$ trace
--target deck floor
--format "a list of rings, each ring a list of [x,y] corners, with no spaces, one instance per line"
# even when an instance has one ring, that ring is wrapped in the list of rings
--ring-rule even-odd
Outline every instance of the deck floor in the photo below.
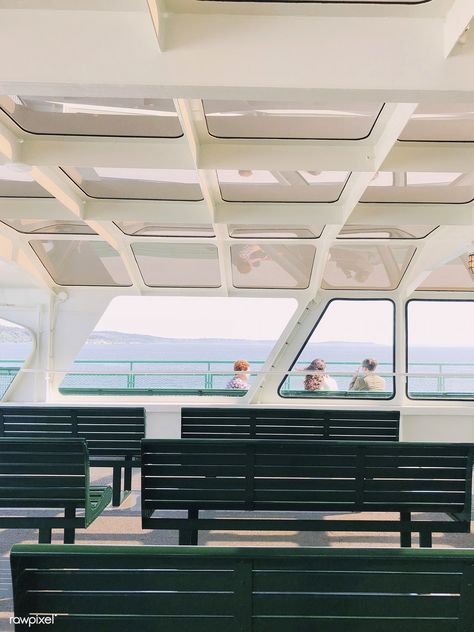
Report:
[[[199,545],[208,546],[256,546],[295,547],[306,546],[360,548],[379,547],[399,547],[399,535],[390,533],[319,532],[280,531],[276,532],[201,531],[199,535]],[[87,529],[76,530],[76,543],[131,545],[178,545],[178,535],[176,531],[148,530],[141,530],[140,501],[140,473],[136,469],[133,479],[133,492],[121,507],[117,508],[110,507]],[[14,543],[37,543],[37,530],[0,530],[0,632],[13,632],[13,626],[9,624],[9,619],[12,615],[13,606],[9,560],[9,552]],[[474,548],[474,533],[469,534],[433,534],[433,546],[440,548]],[[105,475],[105,470],[92,470],[92,484],[111,484],[111,476]],[[53,543],[62,543],[62,534],[58,529],[53,535]],[[357,519],[357,515],[349,514],[345,515],[337,514],[340,519]],[[418,538],[414,534],[413,542],[416,547]],[[371,514],[363,514],[364,519]],[[474,526],[471,521],[471,532]],[[397,518],[394,513],[390,517]]]

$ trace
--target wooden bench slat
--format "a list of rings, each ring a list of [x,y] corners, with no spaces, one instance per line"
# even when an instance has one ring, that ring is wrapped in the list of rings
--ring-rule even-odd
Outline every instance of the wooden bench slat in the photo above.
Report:
[[[455,550],[337,549],[299,549],[204,547],[145,547],[29,545],[14,545],[11,554],[15,616],[25,616],[31,612],[58,613],[54,625],[69,632],[106,629],[123,630],[133,622],[143,630],[222,632],[223,629],[250,632],[295,630],[341,632],[349,630],[377,632],[408,630],[436,631],[469,630],[472,626],[471,610],[462,604],[472,604],[474,597],[473,582],[474,551]]]

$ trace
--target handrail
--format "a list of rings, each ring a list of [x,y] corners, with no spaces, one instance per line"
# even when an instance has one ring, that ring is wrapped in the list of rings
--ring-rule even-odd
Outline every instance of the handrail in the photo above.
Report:
[[[40,369],[22,369],[23,360],[0,360],[0,376],[11,377],[10,383],[19,371],[53,375],[63,375],[66,383],[61,388],[81,391],[117,389],[121,391],[164,390],[178,392],[182,390],[221,391],[226,389],[226,378],[233,376],[233,360],[123,360],[77,360],[70,371],[44,371]],[[410,392],[458,392],[456,388],[446,388],[448,379],[474,379],[474,364],[465,362],[444,363],[440,362],[412,362],[408,373],[388,371],[380,371],[381,375],[387,377],[401,376],[408,377],[411,384]],[[281,371],[273,369],[266,371],[252,371],[251,376],[262,374],[277,374],[287,377],[282,391],[301,391],[303,377],[313,371],[302,371],[307,362],[298,362],[299,367],[289,371]],[[327,363],[330,374],[344,381],[353,375],[352,371],[337,371],[336,368],[355,367],[359,364],[354,361],[335,361]],[[426,387],[426,382],[415,389],[413,380],[436,379],[436,386],[431,390]],[[446,372],[447,366],[451,369],[473,367],[473,372]],[[252,360],[251,365],[256,368],[265,365],[263,360]],[[417,367],[431,368],[436,367],[436,372],[416,371]],[[392,367],[391,363],[381,361],[380,367]],[[92,371],[80,370],[87,365],[94,367]],[[98,371],[94,368],[99,364],[106,370]],[[102,378],[102,383],[98,384],[96,378]],[[118,370],[107,370],[116,366]],[[222,369],[225,365],[229,370]],[[167,383],[163,378],[169,378]],[[115,378],[116,383],[110,382]]]

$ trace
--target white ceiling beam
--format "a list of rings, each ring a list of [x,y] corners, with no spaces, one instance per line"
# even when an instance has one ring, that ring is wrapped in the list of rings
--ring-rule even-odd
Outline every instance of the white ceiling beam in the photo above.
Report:
[[[7,94],[44,94],[64,96],[77,94],[79,85],[81,94],[108,96],[160,97],[251,99],[366,99],[397,102],[446,101],[474,99],[473,49],[467,46],[462,55],[452,56],[448,63],[440,52],[439,43],[443,36],[443,21],[435,18],[409,18],[387,19],[382,15],[368,19],[342,17],[338,20],[313,16],[170,14],[167,23],[167,54],[159,54],[148,12],[65,11],[3,10],[0,25],[0,59],[9,60],[2,66],[0,91]],[[36,51],[33,62],[30,55],[12,55],[11,51],[17,49],[19,41],[28,43],[28,49]],[[317,83],[310,66],[317,59]],[[107,47],[104,47],[104,33],[107,33]],[[45,46],[45,42],[54,42],[55,46]]]
[[[400,172],[413,171],[451,172],[460,172],[465,173],[474,172],[474,142],[469,143],[429,142],[418,142],[398,141],[394,146],[383,163],[380,170]]]
[[[444,47],[444,54],[446,58],[453,53],[457,44],[465,44],[464,37],[467,37],[467,33],[470,24],[474,17],[474,4],[472,0],[453,0],[453,3],[446,16],[444,23],[443,41]]]
[[[208,140],[199,145],[198,164],[201,169],[231,169],[292,170],[375,171],[375,157],[370,143],[366,141],[329,141],[293,140],[289,141],[269,140],[237,140],[227,141],[220,139],[213,139],[208,136]]]
[[[310,203],[229,203],[223,201],[216,204],[215,217],[215,223],[233,224],[275,226],[283,225],[338,224],[344,223],[345,214],[342,205],[338,204]]]
[[[35,284],[40,288],[54,293],[58,291],[58,287],[48,273],[30,246],[27,237],[20,234],[11,228],[5,225],[0,225],[0,257],[6,260],[16,264],[23,270],[32,276]]]
[[[0,153],[7,162],[22,162],[21,153],[21,140],[13,133],[11,129],[0,120]]]
[[[34,166],[31,171],[31,175],[35,181],[39,184],[76,216],[83,219],[85,202],[84,195],[80,193],[78,188],[59,167],[40,167]]]
[[[369,203],[358,203],[350,217],[350,224],[374,225],[379,226],[426,225],[471,226],[473,221],[474,204],[391,204]]]
[[[149,139],[125,138],[55,137],[34,137],[30,135],[23,142],[22,160],[30,164],[46,166],[76,166],[99,167],[173,169],[193,169],[194,165],[186,141],[182,138],[173,139],[169,138]]]
[[[156,36],[159,48],[162,53],[165,49],[166,45],[166,20],[167,16],[166,7],[164,0],[147,0],[148,7]]]
[[[473,234],[472,229],[468,230],[464,227],[441,227],[417,246],[417,251],[399,286],[399,290],[401,294],[407,297],[412,294],[429,275],[433,270],[466,252],[471,247]]]
[[[0,217],[7,219],[32,219],[69,220],[74,219],[74,215],[61,203],[56,198],[8,198],[0,197]]]
[[[139,221],[172,224],[197,224],[209,225],[211,221],[209,209],[204,201],[191,202],[175,201],[131,200],[89,200],[85,204],[84,219],[88,221],[96,220],[101,221]]]

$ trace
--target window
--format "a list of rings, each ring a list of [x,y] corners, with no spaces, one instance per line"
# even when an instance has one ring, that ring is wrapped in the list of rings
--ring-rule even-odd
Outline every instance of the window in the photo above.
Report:
[[[472,326],[474,319],[474,301],[461,301],[412,300],[407,303],[407,370],[408,374],[407,391],[408,396],[413,399],[474,399],[474,333]]]
[[[56,240],[52,239],[29,241],[30,245],[52,278],[58,285],[71,286],[131,286],[131,281],[119,253],[106,242],[99,240],[90,241],[82,240]]]
[[[331,139],[360,140],[369,136],[383,105],[374,103],[346,104],[325,103],[321,102],[231,101],[204,101],[203,106],[209,133],[214,136],[222,138],[253,138],[296,139]]]
[[[280,387],[279,394],[283,397],[328,398],[326,397],[368,399],[391,399],[394,393],[394,304],[388,299],[334,299],[328,303],[313,331]]]
[[[2,399],[27,359],[30,355],[33,349],[33,339],[30,333],[26,328],[5,320],[0,319],[0,399]]]
[[[0,108],[24,130],[34,134],[48,135],[53,134],[81,136],[88,135],[93,136],[132,137],[169,137],[174,138],[182,136],[182,131],[172,99],[99,98],[69,97],[45,97],[39,98],[19,96],[0,96]]]
[[[255,378],[294,311],[296,304],[294,299],[207,297],[181,297],[120,297],[113,300],[87,341],[70,371],[61,384],[60,392],[64,394],[99,395],[197,395],[244,396]],[[249,368],[233,374],[235,360],[248,360]]]

